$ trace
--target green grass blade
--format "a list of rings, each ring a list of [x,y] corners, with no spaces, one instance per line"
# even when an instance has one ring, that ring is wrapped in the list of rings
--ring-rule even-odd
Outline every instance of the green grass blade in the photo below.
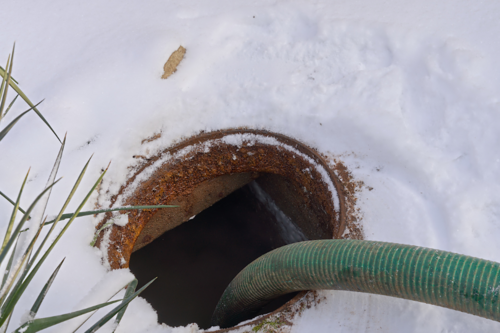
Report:
[[[1,98],[4,94],[4,89],[8,88],[8,86],[6,86],[7,76],[8,75],[3,75],[2,78],[2,83],[0,87],[0,102],[1,100],[3,103],[3,98]],[[10,60],[11,56],[9,54],[6,67],[8,69],[10,65]],[[0,113],[0,120],[1,120],[3,116],[1,112]]]
[[[17,277],[20,273],[20,272],[24,270],[22,277],[18,282],[24,279],[27,270],[26,269],[25,264],[27,261],[39,236],[42,229],[43,225],[40,225],[35,236],[34,236],[25,252],[20,259],[16,265],[16,269],[14,273],[7,279],[6,285],[2,288],[0,296],[0,304],[4,304],[4,300],[12,288],[12,287],[16,281]],[[2,312],[1,315],[2,319],[6,314],[10,314],[13,309],[7,313]],[[14,292],[16,291],[14,288]],[[19,285],[19,283],[16,284]]]
[[[76,214],[81,210],[95,189],[106,173],[106,171],[101,174],[98,180],[81,203],[73,217],[67,223],[56,238],[51,244],[42,257],[31,271],[30,273],[20,286],[11,294],[0,310],[0,328],[5,320],[8,313],[12,312],[19,299],[22,295],[32,280],[47,257],[74,220],[76,218]],[[59,215],[59,218],[68,204],[81,181],[90,161],[90,158],[82,171],[73,189],[63,207]],[[55,224],[58,220],[57,218]]]
[[[57,224],[58,222],[64,214],[64,212],[69,204],[78,187],[81,182],[90,162],[92,156],[86,163],[72,189],[65,202],[58,215],[55,220],[49,221],[52,223]]]
[[[78,214],[86,203],[97,186],[100,183],[106,172],[107,171],[104,171],[95,183],[84,199],[79,206],[76,211],[70,219],[66,224],[49,248],[46,252],[50,252],[52,249],[62,236],[69,227],[74,220],[78,215]],[[45,258],[48,254],[49,253],[46,253],[43,258]],[[58,219],[57,218],[55,223],[56,223]],[[60,216],[62,215],[61,213]]]
[[[157,279],[155,278],[148,283],[138,291],[134,293],[127,298],[123,300],[121,304],[116,307],[98,321],[91,327],[86,331],[84,332],[87,333],[93,333],[95,332],[105,324],[114,316],[124,308],[136,297],[153,282]]]
[[[30,317],[34,319],[45,297],[60,269],[65,259],[64,258],[54,271],[47,282],[42,289],[40,293],[32,307],[30,311]]]
[[[14,290],[18,290],[23,282],[30,269],[32,265],[32,261],[30,259],[30,255],[31,257],[32,250],[30,250],[28,254],[28,259],[23,272],[21,276],[18,280],[15,287],[14,286]],[[46,221],[46,217],[43,222],[39,227],[36,237],[37,238],[43,228]],[[1,300],[0,301],[0,305],[4,305],[3,299]],[[45,241],[47,239],[49,235],[46,235]],[[52,231],[52,229],[48,232]],[[35,242],[33,242],[34,246]]]
[[[6,126],[0,133],[0,142],[8,133],[23,116],[31,110],[27,110],[17,117]]]
[[[46,226],[48,223],[52,224],[52,226],[33,258],[29,263],[30,267],[31,267],[38,256],[41,250],[54,229],[58,221],[60,221],[62,216],[66,215],[67,214],[63,214],[66,208],[71,200],[79,185],[85,173],[90,162],[91,158],[90,158],[85,165],[73,187],[65,203],[60,211],[59,215],[55,219],[45,224]]]
[[[48,179],[46,186],[47,187],[52,183],[53,183],[56,177],[62,158],[63,153],[65,146],[66,141],[66,137],[65,135],[64,139],[57,156],[55,162]],[[45,214],[46,206],[47,206],[52,190],[49,190],[45,196],[43,198],[41,202],[42,206],[41,215],[42,218]]]
[[[66,314],[56,316],[37,319],[26,323],[21,326],[12,333],[35,333],[47,328],[69,320],[76,317],[112,304],[121,301],[119,300],[104,303],[81,310]]]
[[[6,332],[12,316],[12,314],[10,315],[9,316],[5,324],[3,325],[5,326],[0,327],[0,333],[4,333]]]
[[[37,251],[33,257],[31,260],[30,258],[27,268],[30,269],[43,248],[46,242],[49,238],[55,228],[56,224],[52,224],[52,226],[49,230],[49,231],[45,236],[44,240],[42,242],[39,246]],[[44,227],[46,224],[45,222]],[[24,230],[29,230],[27,229],[26,229]]]
[[[8,278],[9,277],[16,251],[19,238],[17,238],[15,243],[14,248],[12,252],[6,267],[2,281],[2,283],[0,289],[1,290],[3,289]]]
[[[89,211],[79,212],[76,217],[80,217],[102,213],[112,212],[116,211],[131,210],[152,209],[167,208],[178,208],[178,205],[151,205],[149,206],[130,206],[113,208],[109,209],[95,210]],[[67,213],[61,215],[58,221],[65,220],[71,218],[75,213]],[[47,222],[46,225],[52,224],[57,220],[55,219]],[[25,229],[20,232],[27,231],[29,229]],[[14,203],[8,199],[11,203],[15,204]]]
[[[0,266],[3,261],[14,241],[17,237],[21,230],[29,215],[43,195],[55,185],[55,184],[60,181],[58,180],[52,184],[41,192],[30,206],[27,211],[26,213],[18,224],[14,232],[4,248],[2,250],[0,253]],[[1,328],[1,324],[0,322],[0,326]]]
[[[19,84],[19,82],[13,77],[10,79],[17,84]],[[0,67],[0,71],[6,72],[5,71],[5,70],[1,65]]]
[[[10,60],[10,65],[8,69],[6,84],[5,90],[3,93],[2,98],[0,104],[0,118],[2,117],[4,108],[5,107],[5,103],[7,99],[8,88],[10,84],[13,65],[15,48],[15,44],[14,43],[12,54],[12,56]]]
[[[1,196],[7,200],[7,201],[13,205],[15,205],[15,202],[12,200],[6,195],[2,192],[0,190],[0,196]],[[21,213],[25,214],[26,213],[25,210],[20,207],[18,207],[18,209]],[[28,220],[30,219],[29,217]]]
[[[14,81],[10,81],[10,87],[12,87],[30,107],[34,108],[33,109],[41,119],[49,128],[53,133],[59,141],[61,143],[62,143],[60,139],[56,133],[47,121],[36,107],[22,91]],[[5,78],[7,74],[6,73],[4,69],[0,67],[0,75],[4,77]]]
[[[180,207],[177,205],[151,205],[149,206],[134,206],[120,207],[108,209],[96,210],[89,211],[79,212],[76,217],[80,217],[102,213],[112,212],[117,211],[138,210],[143,209],[152,209],[165,208],[169,208]],[[67,213],[69,214],[65,214],[61,215],[60,220],[64,220],[70,218],[75,214],[73,213]],[[47,225],[52,223],[56,220],[51,220],[46,223]]]
[[[30,170],[28,170],[28,171],[23,182],[16,201],[14,205],[13,211],[11,215],[11,218],[9,222],[2,246],[0,250],[1,251],[4,249],[7,243],[10,238],[11,234],[15,221],[19,207],[20,199],[26,183]]]
[[[22,117],[27,113],[33,109],[33,107],[32,107],[21,114],[12,121],[0,132],[0,142],[7,134]],[[36,104],[39,105],[43,100]]]
[[[2,192],[0,190],[0,196],[4,197],[5,199],[13,205],[15,205],[15,202],[12,200],[6,195]],[[19,207],[18,210],[20,211],[24,214],[27,213],[23,209]]]
[[[49,180],[47,181],[47,185],[53,182],[56,176],[59,169],[59,165],[61,164],[62,156],[64,149],[66,145],[66,136],[64,136],[64,139],[58,154],[57,155],[56,160],[54,163],[54,167],[53,165],[52,170],[50,173]],[[54,229],[55,228],[50,228],[49,232],[48,232],[43,241],[38,248],[38,249],[33,257],[29,262],[28,266],[31,267],[35,261],[50,235]],[[45,209],[49,200],[50,195],[51,191],[50,190],[47,194],[47,198],[45,200],[44,206],[43,208],[42,215],[45,214]],[[44,224],[47,225],[47,223]]]
[[[10,110],[13,105],[19,96],[19,94],[17,94],[15,98],[12,100],[7,108],[4,113],[3,116],[6,116],[7,114]]]
[[[138,283],[138,279],[134,279],[128,286],[124,297],[124,300],[128,299],[135,291]],[[122,319],[126,310],[128,306],[127,304],[126,306],[119,311],[115,320],[115,326],[112,332],[113,333],[114,333]]]
[[[76,333],[92,316],[95,312],[89,315],[86,319],[81,322],[79,326],[74,329],[72,333]],[[117,295],[120,291],[128,286],[128,284],[118,290],[115,294],[110,297],[109,297],[107,301],[108,301]]]

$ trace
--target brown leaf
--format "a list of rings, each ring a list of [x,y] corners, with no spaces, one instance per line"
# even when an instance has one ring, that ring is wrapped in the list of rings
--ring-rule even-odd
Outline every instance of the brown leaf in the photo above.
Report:
[[[171,75],[176,72],[177,68],[177,67],[182,60],[186,52],[186,49],[182,46],[180,46],[177,50],[173,52],[167,61],[164,66],[164,73],[161,78],[166,79]]]

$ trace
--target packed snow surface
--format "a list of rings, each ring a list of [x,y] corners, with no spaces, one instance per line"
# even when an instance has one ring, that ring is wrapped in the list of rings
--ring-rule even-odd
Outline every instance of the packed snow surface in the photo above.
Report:
[[[199,131],[243,126],[270,130],[291,136],[343,161],[356,178],[367,186],[357,195],[366,239],[430,247],[500,261],[500,163],[498,148],[500,140],[500,41],[500,2],[453,0],[392,0],[198,1],[37,1],[3,0],[0,52],[5,62],[15,40],[14,76],[34,103],[46,98],[39,108],[61,137],[68,131],[68,141],[58,175],[66,176],[53,190],[45,214],[56,215],[88,157],[94,153],[90,168],[68,211],[73,211],[111,159],[112,163],[101,187],[114,194],[139,162],[133,155],[147,156]],[[483,332],[500,330],[500,323],[437,307],[381,296],[334,291],[324,292],[326,301],[306,311],[293,322],[292,332]],[[47,278],[63,257],[67,257],[37,317],[64,313],[105,296],[102,286],[115,291],[126,283],[130,273],[109,273],[101,263],[99,250],[90,247],[96,222],[89,217],[76,220],[26,293],[12,319],[10,329],[17,328]],[[60,145],[36,115],[31,112],[1,143],[0,190],[14,198],[28,169],[33,167],[21,205],[25,208],[43,188],[50,175]],[[132,303],[116,333],[149,332],[196,332],[196,325],[175,329],[156,323],[156,314],[148,303],[139,298]],[[166,80],[161,80],[163,64],[180,44],[188,50],[176,73]],[[12,206],[0,199],[1,226],[4,230]],[[26,108],[18,101],[3,126]],[[143,145],[140,141],[161,132],[161,138]],[[86,208],[91,209],[96,199],[94,195]],[[112,322],[101,331],[111,332]]]

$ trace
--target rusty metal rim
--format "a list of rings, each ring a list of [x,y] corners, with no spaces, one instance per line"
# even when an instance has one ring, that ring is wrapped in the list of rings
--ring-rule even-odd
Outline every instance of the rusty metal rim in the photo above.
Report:
[[[167,152],[173,154],[184,148],[205,142],[211,140],[221,139],[225,136],[235,134],[253,134],[267,136],[275,138],[292,147],[298,150],[302,153],[312,158],[327,172],[335,187],[339,203],[339,231],[335,237],[340,238],[345,230],[346,224],[346,215],[344,191],[342,184],[334,172],[327,164],[322,156],[313,148],[292,138],[279,133],[276,133],[265,130],[253,129],[224,129],[211,132],[205,132],[195,135],[172,146],[165,149],[156,155],[147,159],[146,163],[140,166],[137,170],[120,189],[118,193],[111,198],[111,206],[115,203],[117,199],[131,183],[133,183],[137,176],[141,174],[145,169],[153,164],[157,161]]]
[[[334,238],[341,238],[346,226],[346,213],[344,191],[343,185],[321,155],[314,149],[294,139],[279,133],[275,133],[264,130],[240,129],[226,129],[213,132],[201,133],[161,151],[161,152],[146,160],[127,181],[120,189],[118,193],[111,198],[111,206],[115,203],[119,197],[123,195],[125,191],[137,178],[141,173],[158,161],[167,153],[174,154],[187,147],[192,146],[199,145],[207,141],[221,139],[226,136],[236,134],[251,134],[274,138],[281,143],[291,147],[315,161],[322,169],[326,171],[335,188],[339,204],[338,211],[338,227],[337,232],[333,234]],[[273,312],[243,325],[244,326],[256,324],[275,314],[280,312],[296,303],[300,299],[308,292],[302,292]],[[100,246],[104,233],[100,233],[96,246]],[[220,330],[213,332],[227,332],[242,326],[238,326],[233,328]],[[112,215],[108,215],[97,227],[98,228],[104,224]],[[136,188],[133,193],[140,193]],[[122,252],[119,247],[117,251]]]

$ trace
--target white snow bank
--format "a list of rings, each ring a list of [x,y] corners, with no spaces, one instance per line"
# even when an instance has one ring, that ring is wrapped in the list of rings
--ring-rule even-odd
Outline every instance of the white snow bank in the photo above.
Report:
[[[343,160],[356,177],[374,190],[360,192],[358,203],[364,216],[363,223],[366,238],[432,247],[500,261],[500,160],[497,153],[500,136],[500,77],[498,33],[500,29],[500,2],[364,0],[344,1],[260,1],[245,3],[224,0],[144,2],[92,0],[70,4],[61,0],[40,2],[2,1],[4,31],[0,40],[0,54],[6,58],[13,42],[17,41],[14,75],[34,102],[46,98],[40,109],[61,136],[68,130],[68,145],[58,174],[66,176],[54,190],[47,211],[55,215],[87,158],[94,152],[93,162],[70,210],[74,209],[103,168],[113,161],[102,187],[114,194],[138,162],[132,155],[147,155],[201,130],[243,126],[267,129],[289,135]],[[339,292],[326,292],[327,302],[305,311],[292,328],[297,332],[472,332],[500,330],[499,323],[435,307],[383,297]],[[22,299],[12,321],[16,324],[32,303],[44,281],[64,255],[67,259],[40,312],[40,316],[55,315],[74,307],[106,273],[95,250],[88,247],[94,231],[89,217],[76,220],[33,286]],[[34,114],[24,118],[1,144],[0,189],[14,197],[30,164],[33,168],[22,203],[24,208],[44,186],[59,147],[55,139]],[[171,329],[155,324],[155,312],[142,300],[136,300],[125,318],[144,318],[120,329],[122,333],[167,331]],[[176,73],[166,80],[160,79],[164,62],[180,44],[188,50]],[[5,221],[12,207],[0,200],[1,221]],[[161,132],[162,138],[141,146],[141,140]],[[20,102],[5,120],[10,121],[22,108]]]

